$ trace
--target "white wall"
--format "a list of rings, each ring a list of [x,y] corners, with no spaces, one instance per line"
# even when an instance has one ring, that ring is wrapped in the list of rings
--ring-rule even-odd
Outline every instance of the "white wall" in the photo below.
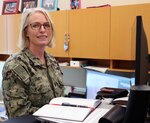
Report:
[[[99,6],[105,4],[110,4],[112,6],[126,5],[133,4],[139,4],[146,3],[150,3],[150,0],[81,0],[81,7],[84,8],[91,6]],[[60,10],[69,10],[70,8],[70,0],[58,0],[58,8],[60,8]],[[3,0],[0,0],[0,13],[1,15],[2,11]],[[39,1],[38,3],[42,0],[37,0]],[[23,0],[19,0],[21,1]],[[21,4],[20,5],[21,7]]]
[[[93,6],[97,5],[110,4],[112,6],[124,5],[133,4],[148,3],[150,3],[150,0],[81,0],[82,2],[82,7],[85,8],[88,6]]]
[[[91,6],[98,6],[106,4],[110,4],[112,6],[126,5],[133,4],[139,4],[146,3],[150,3],[150,0],[81,0],[81,8],[85,8]],[[60,9],[61,10],[66,10],[70,9],[70,0],[59,0],[58,6]]]

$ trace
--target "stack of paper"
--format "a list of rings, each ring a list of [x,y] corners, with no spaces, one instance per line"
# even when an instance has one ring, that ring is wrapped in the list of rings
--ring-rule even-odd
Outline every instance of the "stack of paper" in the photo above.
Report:
[[[102,102],[99,100],[89,99],[75,98],[59,97],[52,100],[51,100],[50,104],[46,104],[32,115],[37,116],[40,118],[50,118],[63,119],[73,121],[84,121],[84,120],[98,105]]]
[[[91,70],[93,70],[104,73],[109,69],[105,67],[101,67],[91,66],[87,66],[83,68]]]

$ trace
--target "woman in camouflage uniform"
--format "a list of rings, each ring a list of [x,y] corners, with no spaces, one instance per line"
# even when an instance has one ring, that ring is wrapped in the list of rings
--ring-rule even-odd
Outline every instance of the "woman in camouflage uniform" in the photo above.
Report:
[[[46,46],[50,47],[54,47],[54,28],[53,23],[49,15],[44,9],[40,8],[31,8],[33,9],[28,9],[22,14],[20,40],[19,45],[22,50],[18,53],[13,55],[8,58],[4,66],[2,74],[3,74],[3,82],[2,82],[4,102],[6,108],[7,114],[9,118],[24,115],[31,114],[33,113],[42,106],[48,103],[51,99],[59,96],[63,96],[64,86],[62,82],[62,73],[58,64],[55,58],[45,52]]]

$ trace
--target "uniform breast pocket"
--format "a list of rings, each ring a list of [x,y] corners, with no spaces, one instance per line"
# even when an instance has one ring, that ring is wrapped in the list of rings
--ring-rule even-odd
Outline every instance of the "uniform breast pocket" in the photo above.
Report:
[[[49,90],[50,92],[50,84],[48,80],[46,79],[48,78],[37,74],[32,77],[31,78],[30,88],[29,86],[30,90],[30,92],[33,93],[38,94],[42,94],[43,92],[43,94],[48,92]]]
[[[29,91],[30,90],[29,92],[30,94],[29,98],[32,103],[33,106],[41,107],[43,105],[49,103],[49,102],[53,97],[54,99],[53,92],[50,86],[50,82],[46,79],[46,77],[37,74],[35,75],[31,78],[31,83],[29,89],[30,87]]]

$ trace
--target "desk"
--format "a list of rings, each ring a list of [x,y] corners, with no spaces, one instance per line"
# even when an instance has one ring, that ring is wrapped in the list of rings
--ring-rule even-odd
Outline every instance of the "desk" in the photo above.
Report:
[[[10,119],[6,121],[0,123],[42,123],[42,122],[37,120],[33,115],[25,115],[27,116],[23,116],[15,118]],[[92,115],[87,118],[84,122],[85,122],[89,123],[87,122],[94,123],[98,123],[98,121],[94,122],[94,121],[100,119],[98,118],[102,116],[96,115],[95,118],[90,118],[94,115],[95,115],[93,111]],[[146,119],[145,123],[150,123],[150,117]],[[48,122],[51,123],[56,123],[54,122]],[[99,108],[97,111],[100,110]]]
[[[84,121],[83,123],[98,123],[98,121],[106,112],[107,111],[103,112],[102,113],[102,109],[107,109],[108,112],[113,106],[112,105],[104,104],[102,103],[99,107],[92,112]],[[33,115],[25,115],[27,116],[16,117],[18,118],[13,118],[3,122],[1,123],[42,123],[36,119]],[[57,122],[60,123],[66,123],[62,121],[63,122]],[[55,122],[49,122],[52,123],[57,123]],[[76,122],[71,122],[74,123]]]

